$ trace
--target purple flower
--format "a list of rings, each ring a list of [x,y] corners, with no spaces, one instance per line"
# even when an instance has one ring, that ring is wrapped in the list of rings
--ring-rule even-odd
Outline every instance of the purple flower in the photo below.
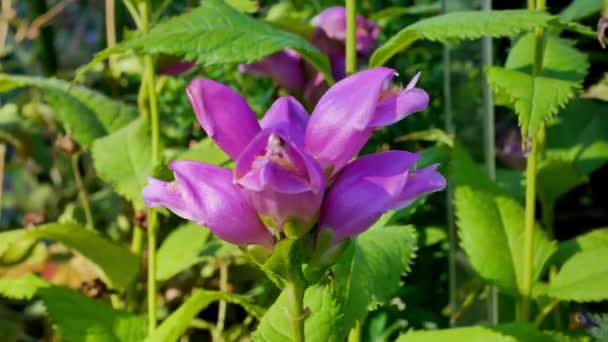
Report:
[[[311,20],[312,24],[320,30],[322,30],[328,38],[344,43],[346,39],[346,9],[341,6],[334,6],[326,9]],[[380,32],[379,28],[374,22],[359,15],[356,19],[357,52],[366,55],[370,54],[374,47],[376,39]]]
[[[386,211],[406,206],[417,197],[444,188],[445,180],[436,170],[436,165],[419,170],[413,168],[419,155],[403,151],[390,151],[367,156],[351,161],[367,141],[374,129],[394,123],[411,113],[425,108],[428,102],[428,94],[415,86],[418,74],[404,90],[390,84],[395,71],[387,68],[375,68],[351,76],[339,82],[325,93],[309,118],[305,109],[292,97],[279,97],[259,123],[245,101],[235,92],[222,84],[206,79],[195,79],[186,90],[201,125],[223,150],[237,161],[234,171],[192,161],[178,161],[170,164],[176,180],[168,183],[151,178],[143,192],[146,205],[153,207],[166,207],[179,216],[205,225],[221,238],[238,245],[257,244],[268,247],[273,245],[273,235],[301,236],[316,225],[320,229],[333,229],[335,242],[363,232]]]
[[[306,130],[306,146],[309,153],[315,157],[328,174],[334,175],[356,155],[369,139],[373,129],[392,124],[417,111],[422,110],[428,106],[429,97],[425,91],[415,87],[419,75],[415,76],[404,90],[392,86],[391,81],[396,72],[392,69],[380,67],[357,73],[339,82],[328,90],[319,101],[313,112]]]
[[[296,52],[289,50],[283,50],[251,64],[243,64],[239,66],[239,71],[261,76],[270,76],[276,84],[294,94],[303,94],[308,103],[315,104],[328,87],[322,74],[318,73],[302,60]],[[328,56],[333,78],[338,81],[346,77],[345,68],[346,11],[344,7],[336,6],[325,9],[310,21],[316,27],[309,39],[319,50]],[[373,50],[376,39],[380,31],[375,23],[358,15],[357,20],[357,50],[360,59],[367,57]]]
[[[526,163],[526,157],[523,149],[522,148],[522,139],[521,130],[516,127],[509,127],[499,130],[499,136],[497,142],[497,156],[500,161],[511,168],[520,170],[525,169]]]
[[[260,76],[270,76],[279,86],[284,88],[290,92],[298,92],[305,85],[305,74],[302,68],[300,55],[296,52],[290,49],[286,49],[266,57],[262,60],[249,64],[243,64],[239,65],[239,71],[245,73],[249,73]]]
[[[338,176],[326,196],[321,212],[319,223],[320,229],[331,228],[334,232],[334,240],[340,240],[361,233],[374,223],[386,211],[405,207],[422,194],[445,188],[445,180],[436,170],[437,164],[420,170],[410,170],[419,157],[417,154],[403,151],[388,151],[362,157],[348,164]]]

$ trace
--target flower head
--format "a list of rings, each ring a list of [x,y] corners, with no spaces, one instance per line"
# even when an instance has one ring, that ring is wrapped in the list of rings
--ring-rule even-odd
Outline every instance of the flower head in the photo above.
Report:
[[[310,117],[304,108],[292,97],[279,97],[259,123],[245,101],[230,88],[209,79],[195,79],[186,90],[201,125],[212,139],[236,161],[235,170],[230,170],[194,161],[178,161],[170,164],[176,181],[169,183],[150,178],[143,192],[146,205],[153,207],[164,206],[179,216],[207,226],[220,238],[239,245],[255,244],[271,247],[275,238],[283,235],[299,237],[314,227],[332,230],[336,242],[360,233],[369,227],[386,211],[404,207],[423,194],[442,189],[446,181],[436,170],[436,165],[418,170],[414,168],[418,154],[401,151],[391,151],[369,155],[352,161],[376,128],[395,123],[411,113],[424,109],[428,102],[428,94],[415,86],[418,75],[403,89],[393,86],[390,81],[396,72],[387,68],[376,68],[355,74],[337,83],[324,94]]]
[[[303,94],[308,103],[315,104],[328,88],[323,75],[313,70],[302,60],[297,52],[287,49],[271,55],[263,59],[250,64],[243,64],[239,66],[239,71],[262,76],[269,76],[279,86],[294,94]],[[345,68],[346,9],[341,6],[334,6],[326,9],[313,18],[311,22],[315,29],[309,38],[310,42],[328,57],[331,67],[332,75],[335,80],[340,80],[346,77]],[[357,52],[360,59],[367,57],[373,50],[378,35],[380,31],[377,25],[372,21],[358,15],[356,21]]]

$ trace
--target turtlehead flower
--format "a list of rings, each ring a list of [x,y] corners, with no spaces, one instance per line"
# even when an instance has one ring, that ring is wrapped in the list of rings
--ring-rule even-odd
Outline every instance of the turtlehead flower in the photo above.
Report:
[[[428,94],[415,86],[418,75],[403,89],[392,85],[393,69],[376,68],[355,74],[339,82],[325,93],[311,115],[292,97],[279,98],[259,122],[245,101],[229,87],[208,79],[196,79],[189,85],[187,92],[201,126],[218,145],[236,161],[234,170],[192,161],[177,161],[170,164],[175,176],[175,182],[164,182],[150,177],[143,191],[144,202],[151,207],[165,207],[179,216],[206,226],[222,239],[240,245],[256,244],[271,248],[276,238],[283,236],[301,236],[311,229],[331,229],[335,243],[365,231],[386,211],[406,206],[419,196],[444,188],[445,180],[436,170],[437,164],[417,171],[414,166],[419,155],[403,151],[391,151],[374,154],[353,160],[376,128],[395,123],[411,113],[424,109],[428,103]]]
[[[302,94],[308,103],[315,104],[328,87],[323,75],[313,70],[302,60],[297,52],[289,50],[283,50],[251,64],[243,64],[239,66],[239,71],[260,76],[269,76],[279,86],[294,94]],[[330,62],[333,78],[337,81],[345,78],[345,52],[346,26],[346,11],[344,7],[334,6],[326,9],[313,18],[311,22],[315,29],[309,38],[310,42],[322,52],[327,55]],[[357,51],[359,59],[364,59],[371,54],[380,31],[376,23],[358,15],[356,21]]]

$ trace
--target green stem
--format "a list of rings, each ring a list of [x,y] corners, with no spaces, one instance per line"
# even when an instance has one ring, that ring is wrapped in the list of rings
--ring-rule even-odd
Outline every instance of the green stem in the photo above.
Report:
[[[535,223],[535,214],[537,163],[537,157],[539,145],[537,132],[530,139],[530,153],[527,160],[526,173],[525,219],[524,242],[523,279],[520,302],[520,320],[529,320],[530,314],[532,283],[533,281],[533,263],[534,255],[533,246]],[[537,77],[541,74],[542,70],[544,47],[544,29],[538,26],[535,30],[535,43],[533,73],[533,77]],[[536,9],[541,10],[545,9],[545,0],[536,0]]]
[[[157,266],[156,249],[156,241],[158,221],[158,217],[156,211],[153,209],[149,209],[147,218],[148,226],[147,230],[148,242],[148,263],[147,286],[148,321],[148,331],[150,336],[156,330],[157,324],[157,297],[156,270]]]
[[[221,337],[224,329],[225,323],[227,304],[226,300],[221,300],[219,303],[217,322],[215,331],[218,341],[222,341]],[[220,291],[227,292],[228,288],[228,274],[229,260],[218,258],[218,264],[220,275]]]
[[[550,239],[554,238],[553,222],[554,208],[554,203],[551,201],[541,201],[542,213],[542,222],[545,229]]]
[[[520,302],[520,320],[528,320],[530,313],[530,300],[533,276],[533,243],[535,223],[535,209],[536,187],[536,167],[537,141],[533,136],[531,143],[531,151],[527,159],[526,176],[525,216],[524,245],[524,249],[523,272],[524,276]]]
[[[78,190],[79,199],[83,209],[85,217],[86,223],[85,227],[90,230],[94,230],[94,222],[90,205],[86,190],[80,171],[78,163],[79,161],[79,153],[74,153],[71,157],[71,164],[73,173]]]
[[[4,182],[4,173],[5,163],[6,149],[6,145],[4,144],[0,144],[0,216],[1,218],[2,206],[2,202],[3,192],[4,186],[3,188]]]
[[[291,321],[293,337],[293,342],[304,342],[305,340],[304,328],[305,316],[303,305],[304,288],[297,284],[293,283],[288,283],[284,290],[287,291],[288,299],[287,312],[289,317],[287,318]]]
[[[356,66],[356,4],[356,0],[346,0],[347,23],[346,24],[346,59],[345,68],[346,74],[351,74],[355,72]]]
[[[541,325],[548,314],[552,312],[555,307],[560,303],[560,299],[556,299],[543,308],[537,316],[535,320],[534,324],[536,328],[540,328]]]
[[[144,67],[146,74],[146,79],[149,103],[149,109],[151,129],[152,157],[153,166],[160,162],[159,135],[159,117],[157,105],[157,100],[155,82],[154,66],[153,63],[152,56],[146,55],[144,58]]]
[[[155,85],[155,81],[154,66],[152,56],[146,55],[143,57],[144,63],[144,69],[142,79],[142,84],[139,94],[138,104],[141,108],[145,108],[145,100],[142,98],[146,93],[148,101],[147,113],[143,112],[140,114],[145,115],[149,114],[148,118],[151,126],[151,157],[154,166],[160,162],[159,136],[159,118]],[[148,310],[148,330],[150,335],[156,330],[157,322],[157,301],[156,266],[157,262],[156,253],[158,222],[157,212],[153,209],[149,209],[147,214],[148,258],[147,298]],[[138,4],[139,15],[140,19],[140,32],[147,33],[150,29],[151,22],[150,0],[141,0]]]

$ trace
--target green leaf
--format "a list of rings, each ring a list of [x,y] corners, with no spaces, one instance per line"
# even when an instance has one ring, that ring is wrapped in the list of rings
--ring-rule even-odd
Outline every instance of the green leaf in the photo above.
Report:
[[[461,244],[468,256],[474,269],[485,279],[495,284],[507,293],[516,294],[523,286],[523,261],[524,253],[523,249],[524,233],[524,210],[519,203],[502,192],[472,160],[468,154],[460,146],[454,150],[452,166],[452,179],[455,185],[454,203]],[[538,279],[548,259],[553,253],[556,247],[555,242],[548,239],[544,231],[537,225],[534,231],[534,241],[533,280]]]
[[[253,13],[257,12],[259,8],[259,4],[258,1],[254,0],[226,0],[226,3],[232,7],[240,12],[245,13]]]
[[[249,63],[260,59],[285,48],[290,48],[296,50],[309,62],[323,73],[326,80],[333,81],[327,57],[302,37],[276,28],[262,21],[257,20],[239,12],[220,0],[205,0],[201,6],[184,14],[170,19],[154,27],[149,33],[100,52],[89,65],[79,72],[77,79],[81,77],[92,65],[105,59],[114,54],[132,49],[139,53],[157,54],[162,53],[179,57],[209,66],[213,65],[235,63]]]
[[[581,52],[572,46],[572,42],[547,34],[545,40],[545,44],[543,54],[543,68],[541,76],[552,78],[577,82],[582,82],[586,75],[589,67],[586,54]],[[505,67],[512,70],[522,71],[532,76],[534,56],[535,42],[535,34],[529,33],[518,39],[513,46],[508,56]]]
[[[126,289],[135,278],[139,270],[139,259],[127,249],[112,242],[101,236],[95,231],[88,230],[78,224],[72,223],[53,223],[26,230],[26,237],[31,238],[55,240],[67,246],[76,250],[92,262],[98,266],[103,275],[113,288]]]
[[[597,302],[608,299],[608,262],[608,247],[599,247],[577,253],[567,260],[549,286],[546,292],[549,296],[563,300],[579,302]]]
[[[559,197],[573,189],[577,186],[585,183],[589,180],[582,172],[575,167],[574,163],[568,160],[553,157],[544,159],[539,163],[537,173],[537,194],[541,202],[548,207],[553,207],[555,202]]]
[[[228,155],[220,149],[218,145],[210,138],[204,138],[199,142],[190,147],[189,149],[179,154],[175,158],[175,160],[190,160],[203,162],[224,167],[232,167],[234,163]]]
[[[532,73],[534,57],[535,39],[534,34],[530,33],[525,35],[515,43],[509,54],[505,68],[495,67],[487,69],[488,82],[495,93],[504,103],[513,107],[518,116],[523,136],[530,136],[535,135],[542,123],[550,118],[571,99],[580,88],[589,66],[586,55],[580,52],[572,46],[570,42],[551,35],[546,35],[543,59],[543,70],[540,76],[534,77]]]
[[[356,322],[367,315],[368,310],[373,309],[392,298],[401,285],[401,277],[404,272],[409,271],[409,266],[414,255],[417,238],[415,231],[412,226],[388,226],[376,225],[355,238],[334,266],[333,270],[335,277],[333,288],[336,297],[341,305],[342,316],[339,323],[335,328],[344,338]]]
[[[30,273],[27,274],[15,279],[0,279],[0,295],[9,299],[22,300],[28,300],[32,299],[40,288],[51,286],[50,284],[36,276]]]
[[[137,115],[135,109],[120,102],[111,99],[100,93],[82,86],[74,85],[68,82],[56,79],[2,74],[0,78],[0,91],[6,91],[22,87],[35,87],[43,90],[49,103],[56,113],[57,118],[83,147],[88,148],[94,140],[117,130],[133,120]]]
[[[67,341],[142,341],[146,335],[146,319],[142,316],[136,316],[125,312],[112,309],[109,305],[89,298],[75,291],[55,286],[51,286],[38,289],[38,295],[42,299],[52,321],[60,328],[62,337]]]
[[[41,298],[52,321],[60,329],[62,338],[68,341],[140,341],[144,339],[146,332],[146,322],[144,318],[121,311],[115,310],[105,303],[91,299],[75,291],[55,286],[32,274],[28,274],[16,279],[0,279],[0,294],[13,299],[30,299],[35,296]]]
[[[602,8],[602,4],[603,0],[574,0],[565,8],[559,14],[561,18],[565,20],[569,20],[573,21],[583,19],[592,15],[599,12]]]
[[[407,15],[425,15],[436,14],[440,12],[441,8],[440,2],[435,2],[433,3],[425,3],[409,6],[407,7],[393,6],[385,8],[375,13],[370,16],[370,20],[376,22],[381,26],[385,25],[388,21],[392,20],[400,16]]]
[[[569,240],[564,241],[559,243],[558,249],[551,259],[552,262],[560,266],[573,256],[579,252],[592,250],[598,248],[608,247],[608,228],[598,228]]]
[[[447,233],[445,227],[437,226],[428,226],[421,229],[419,241],[419,246],[423,247],[427,247],[441,242],[447,240]]]
[[[151,158],[151,144],[148,123],[141,119],[137,119],[118,131],[96,141],[93,145],[92,152],[95,168],[99,177],[114,186],[116,192],[135,203],[136,207],[143,207],[142,191],[147,183],[147,177],[152,175],[154,168]]]
[[[562,340],[553,334],[537,330],[532,324],[527,322],[518,321],[512,323],[493,326],[484,326],[456,328],[433,331],[416,331],[399,336],[398,342],[408,342],[412,341],[429,342],[433,341],[468,342],[484,342],[488,341],[507,342],[557,342]]]
[[[264,315],[264,309],[252,304],[247,297],[215,291],[210,291],[200,290],[193,293],[193,295],[187,300],[162,323],[154,333],[145,339],[149,342],[159,341],[157,342],[177,341],[184,333],[187,329],[190,323],[199,313],[213,302],[221,300],[240,305],[253,316],[259,318]]]
[[[579,99],[570,103],[547,128],[547,148],[546,153],[548,158],[559,158],[571,161],[582,174],[589,174],[605,164],[608,159],[608,116],[603,115],[608,109],[608,105],[599,101],[583,99]]]
[[[304,307],[310,309],[310,314],[305,321],[305,337],[307,341],[316,341],[331,342],[344,340],[339,335],[336,328],[341,314],[340,308],[333,296],[332,290],[327,286],[315,285],[308,288],[305,293],[304,300]],[[292,341],[292,331],[289,319],[286,315],[287,309],[287,294],[283,292],[265,314],[253,336],[253,341]]]
[[[516,338],[510,336],[506,336],[494,331],[487,327],[465,327],[461,328],[456,328],[431,331],[414,331],[400,336],[397,340],[397,342],[430,342],[439,341],[462,342],[518,342]]]
[[[477,39],[485,36],[496,37],[513,37],[520,33],[529,31],[538,26],[543,27],[547,26],[555,17],[544,12],[525,10],[496,10],[491,12],[472,11],[454,12],[421,20],[405,28],[391,38],[373,53],[370,60],[370,66],[374,67],[383,65],[395,54],[407,48],[417,40],[422,39],[445,42],[454,40]]]
[[[530,136],[535,134],[538,130],[543,122],[550,118],[572,98],[581,87],[579,83],[575,82],[540,76],[538,77],[533,77],[526,73],[499,67],[488,67],[486,72],[489,84],[496,96],[507,100],[510,105],[514,107],[515,111],[518,115],[518,120],[524,136]]]
[[[200,226],[194,222],[190,222],[180,226],[172,232],[163,242],[157,253],[157,280],[164,281],[187,269],[201,261],[201,253],[208,242],[211,235],[209,230]]]

